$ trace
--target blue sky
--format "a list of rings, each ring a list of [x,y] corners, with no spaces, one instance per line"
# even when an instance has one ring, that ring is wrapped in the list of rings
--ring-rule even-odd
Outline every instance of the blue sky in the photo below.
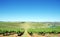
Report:
[[[40,22],[51,21],[51,22],[60,21],[60,0],[0,0],[0,21],[36,21]]]

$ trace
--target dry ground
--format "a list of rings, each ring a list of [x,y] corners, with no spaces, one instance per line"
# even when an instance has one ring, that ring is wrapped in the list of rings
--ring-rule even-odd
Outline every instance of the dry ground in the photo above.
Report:
[[[17,36],[17,34],[15,34],[13,35],[6,36],[0,35],[0,37],[59,37],[60,37],[60,34],[55,34],[57,35],[53,34],[45,34],[44,36],[42,35],[34,34],[31,36],[29,34],[25,35],[24,34],[21,36]]]

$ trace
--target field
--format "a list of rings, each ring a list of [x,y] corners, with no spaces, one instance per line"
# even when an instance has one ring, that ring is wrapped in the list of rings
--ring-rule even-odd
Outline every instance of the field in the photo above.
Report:
[[[60,37],[60,22],[0,22],[0,37]]]

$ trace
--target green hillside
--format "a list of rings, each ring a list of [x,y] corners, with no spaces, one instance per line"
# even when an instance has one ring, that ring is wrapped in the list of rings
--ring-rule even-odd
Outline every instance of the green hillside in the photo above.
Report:
[[[13,31],[18,32],[18,31],[22,32],[26,30],[28,32],[38,33],[41,32],[47,33],[48,32],[53,32],[57,33],[60,32],[60,22],[0,22],[0,33],[3,33],[7,31],[9,32]],[[25,25],[26,25],[26,26],[25,27]]]

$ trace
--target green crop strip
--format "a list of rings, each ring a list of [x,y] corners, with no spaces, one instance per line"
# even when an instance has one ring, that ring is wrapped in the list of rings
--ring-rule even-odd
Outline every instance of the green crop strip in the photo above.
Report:
[[[24,32],[25,31],[25,29],[28,29],[27,32],[31,33],[32,32],[32,33],[40,33],[43,32],[43,33],[59,33],[60,32],[60,22],[30,22],[28,23],[28,22],[25,24],[25,22],[0,22],[0,34],[2,34],[7,32],[13,32],[13,31],[17,33],[19,33],[19,32]],[[24,28],[24,23],[26,26],[29,26],[29,27]],[[27,24],[27,25],[26,24]]]

